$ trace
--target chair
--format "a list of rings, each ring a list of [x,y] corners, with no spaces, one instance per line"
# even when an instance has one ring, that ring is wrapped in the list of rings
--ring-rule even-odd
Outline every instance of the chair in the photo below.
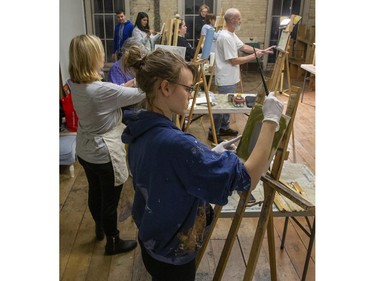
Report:
[[[76,136],[74,135],[60,135],[60,165],[68,165],[71,177],[74,177],[74,164],[76,160]]]

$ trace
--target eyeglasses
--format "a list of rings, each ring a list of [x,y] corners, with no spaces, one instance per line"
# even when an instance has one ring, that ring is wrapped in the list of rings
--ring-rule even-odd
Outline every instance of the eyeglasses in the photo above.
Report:
[[[175,82],[171,82],[170,80],[170,82],[181,86],[185,88],[186,92],[190,94],[194,91],[194,87],[189,86]]]

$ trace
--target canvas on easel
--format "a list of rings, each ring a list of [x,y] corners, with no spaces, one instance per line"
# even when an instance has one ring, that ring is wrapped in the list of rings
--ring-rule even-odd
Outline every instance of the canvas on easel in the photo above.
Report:
[[[276,48],[277,50],[282,52],[286,52],[287,46],[289,39],[289,35],[290,33],[284,30],[283,29],[278,43],[278,44]]]

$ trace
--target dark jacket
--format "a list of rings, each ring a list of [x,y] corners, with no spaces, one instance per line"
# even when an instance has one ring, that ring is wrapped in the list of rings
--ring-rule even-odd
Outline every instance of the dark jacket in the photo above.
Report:
[[[120,41],[119,35],[120,23],[116,24],[114,34],[113,50],[112,53],[116,53],[116,51],[120,52],[121,48],[123,45],[124,41],[128,38],[132,36],[132,32],[134,28],[134,25],[128,20],[124,23],[123,34],[123,35]]]
[[[196,49],[197,48],[192,48],[192,47],[185,37],[179,36],[178,35],[177,46],[186,47],[185,60],[187,61],[191,61],[193,59]]]
[[[211,151],[209,147],[201,143],[192,135],[183,132],[175,126],[173,122],[161,114],[147,111],[125,111],[123,120],[127,126],[122,136],[123,142],[129,144],[128,151],[129,168],[132,174],[135,193],[132,214],[139,231],[139,237],[150,255],[160,261],[172,264],[185,264],[193,260],[203,241],[203,234],[210,222],[206,214],[210,208],[208,202],[221,205],[227,204],[228,198],[234,189],[241,190],[249,190],[251,181],[250,177],[239,159],[234,153],[227,151],[221,154]]]

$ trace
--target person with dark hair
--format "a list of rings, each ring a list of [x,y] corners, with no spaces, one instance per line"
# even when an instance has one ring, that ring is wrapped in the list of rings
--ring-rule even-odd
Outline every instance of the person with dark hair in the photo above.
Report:
[[[211,29],[215,29],[216,16],[213,14],[207,14],[205,18],[205,23],[203,26],[201,30],[201,35],[207,36],[206,35],[208,30]],[[216,41],[219,34],[221,30],[220,29],[217,33],[215,30],[213,40],[211,47],[211,52],[215,52],[216,46]]]
[[[202,5],[201,5],[199,9],[199,13],[195,18],[195,30],[194,34],[195,38],[195,47],[197,46],[200,38],[202,28],[205,23],[205,18],[210,9],[208,5],[204,4]]]
[[[132,33],[134,26],[130,21],[126,19],[125,11],[123,10],[118,10],[116,13],[116,17],[118,22],[115,26],[114,35],[112,58],[113,61],[119,60],[122,54],[121,49],[125,40],[133,35],[132,34]]]
[[[149,17],[147,13],[143,12],[139,12],[137,16],[134,29],[132,35],[135,38],[145,46],[148,51],[152,51],[154,48],[154,42],[157,38],[156,34],[154,30],[150,29],[149,22]]]
[[[186,47],[185,58],[186,61],[190,61],[193,59],[195,52],[196,48],[193,48],[190,44],[185,37],[185,35],[187,32],[187,28],[186,24],[184,20],[181,20],[179,24],[177,46]]]
[[[211,149],[192,135],[182,131],[172,121],[173,115],[186,115],[189,101],[192,97],[193,87],[196,76],[196,68],[179,56],[160,48],[144,56],[137,47],[131,47],[125,56],[126,66],[134,68],[138,87],[146,94],[146,109],[137,111],[125,111],[123,122],[127,125],[122,135],[123,142],[128,145],[128,156],[129,168],[133,176],[133,183],[135,194],[132,210],[132,216],[138,228],[138,238],[145,267],[154,280],[173,281],[194,281],[196,272],[195,263],[196,256],[211,225],[213,213],[210,203],[224,205],[228,203],[228,198],[234,190],[243,191],[253,190],[257,185],[261,176],[265,172],[275,131],[278,125],[284,105],[270,93],[265,99],[263,106],[263,122],[257,142],[249,158],[242,163],[233,151],[228,151],[233,143],[239,139],[224,142]]]
[[[85,172],[88,183],[88,204],[90,212],[95,222],[96,240],[103,240],[106,235],[105,255],[113,255],[126,252],[135,248],[138,244],[133,240],[122,240],[117,226],[117,209],[123,185],[129,176],[126,161],[126,154],[124,145],[121,141],[121,134],[125,127],[122,121],[122,112],[121,107],[138,103],[144,100],[145,95],[136,88],[129,88],[106,82],[101,82],[100,70],[104,64],[104,49],[100,38],[94,35],[80,35],[72,38],[69,49],[69,72],[71,81],[70,85],[74,107],[79,118],[77,134],[77,145],[76,149],[78,160]]]

